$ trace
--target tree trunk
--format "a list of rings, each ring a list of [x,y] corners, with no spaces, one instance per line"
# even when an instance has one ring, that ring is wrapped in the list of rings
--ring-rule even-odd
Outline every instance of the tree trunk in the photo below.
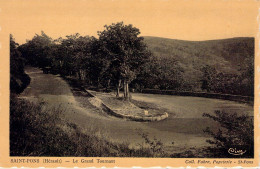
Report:
[[[84,70],[80,69],[79,72],[79,76],[80,80],[85,80],[85,74]]]
[[[129,88],[128,81],[126,80],[124,80],[124,100],[129,101],[130,99]]]
[[[121,79],[119,80],[118,81],[117,90],[116,97],[117,97],[121,96],[119,95],[121,83]]]
[[[124,80],[123,82],[123,86],[124,96],[124,100],[126,97],[126,80]]]
[[[98,89],[101,87],[100,82],[100,78],[98,76],[97,81],[97,85]]]
[[[111,79],[108,79],[106,87],[107,92],[110,87],[110,85]]]
[[[80,80],[82,80],[81,73],[79,69],[78,74],[79,81]]]
[[[130,99],[129,85],[127,81],[126,83],[126,98],[125,98],[128,102]]]
[[[107,87],[110,88],[111,79],[108,79]]]

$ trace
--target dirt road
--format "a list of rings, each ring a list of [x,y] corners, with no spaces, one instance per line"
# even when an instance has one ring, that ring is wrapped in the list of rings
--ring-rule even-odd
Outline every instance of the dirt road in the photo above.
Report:
[[[253,112],[253,107],[243,104],[227,101],[212,99],[191,97],[169,96],[146,94],[133,94],[133,98],[137,100],[141,100],[158,104],[168,109],[170,114],[169,118],[165,120],[157,122],[139,122],[129,121],[106,115],[101,111],[89,104],[87,99],[82,96],[73,96],[69,84],[57,75],[47,74],[43,74],[42,71],[36,68],[27,68],[26,72],[31,78],[31,82],[27,89],[22,93],[21,97],[25,97],[30,99],[37,99],[44,102],[47,107],[52,108],[59,108],[63,110],[64,118],[66,120],[74,123],[85,130],[90,130],[112,141],[119,142],[129,142],[133,146],[144,141],[137,133],[137,129],[148,132],[151,138],[155,137],[163,142],[166,146],[172,146],[172,142],[174,142],[173,151],[177,152],[192,147],[201,147],[206,145],[205,141],[209,137],[202,131],[208,126],[214,128],[218,125],[201,115],[204,113],[211,113],[219,109],[224,109],[228,112],[234,111],[252,114]],[[84,104],[80,104],[77,100],[81,99],[84,100]]]

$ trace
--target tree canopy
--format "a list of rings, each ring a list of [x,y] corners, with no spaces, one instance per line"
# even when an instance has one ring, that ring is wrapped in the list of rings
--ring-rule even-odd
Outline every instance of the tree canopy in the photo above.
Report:
[[[106,56],[111,62],[110,70],[112,70],[111,72],[118,81],[118,87],[120,87],[121,80],[123,81],[124,97],[128,99],[130,97],[128,84],[135,78],[137,73],[142,65],[148,60],[150,56],[150,52],[148,51],[147,47],[143,41],[143,37],[138,37],[140,33],[139,29],[134,27],[130,24],[125,26],[123,22],[120,22],[115,24],[109,25],[110,26],[105,25],[105,30],[101,32],[98,32],[99,38],[101,44],[101,48],[104,52]]]

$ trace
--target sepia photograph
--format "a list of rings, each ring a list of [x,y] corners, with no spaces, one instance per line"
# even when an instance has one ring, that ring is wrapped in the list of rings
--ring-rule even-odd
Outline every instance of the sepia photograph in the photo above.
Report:
[[[9,26],[9,66],[9,157],[50,157],[42,163],[56,163],[51,157],[86,157],[84,163],[116,163],[115,159],[93,159],[87,157],[115,157],[156,158],[187,158],[186,164],[210,164],[215,165],[229,163],[228,159],[246,159],[233,162],[239,165],[248,164],[258,155],[255,150],[256,144],[254,109],[255,103],[255,60],[257,43],[256,39],[257,23],[256,18],[258,11],[255,1],[204,1],[200,3],[193,1],[138,0],[130,1],[110,0],[90,1],[86,0],[70,1],[15,1],[5,2],[6,9],[16,9],[6,13]],[[204,161],[208,159],[227,159],[226,161]],[[193,158],[203,158],[195,163]],[[5,14],[3,8],[1,13]]]

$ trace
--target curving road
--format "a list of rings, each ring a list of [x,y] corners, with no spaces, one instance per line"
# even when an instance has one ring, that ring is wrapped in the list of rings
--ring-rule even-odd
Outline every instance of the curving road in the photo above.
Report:
[[[21,97],[25,97],[28,99],[36,99],[45,102],[45,106],[49,109],[58,108],[62,110],[64,117],[66,121],[75,123],[83,129],[93,132],[112,141],[119,142],[127,142],[134,146],[138,143],[143,143],[143,138],[137,134],[137,130],[148,131],[151,138],[155,137],[159,139],[167,146],[171,146],[171,151],[178,152],[193,147],[202,147],[207,145],[205,140],[209,138],[203,131],[207,126],[216,129],[219,125],[215,123],[207,118],[202,117],[203,113],[212,113],[216,110],[224,110],[228,113],[232,112],[245,113],[253,116],[253,107],[246,104],[242,104],[230,101],[204,98],[175,96],[148,94],[133,93],[133,99],[154,103],[169,110],[169,118],[165,120],[157,122],[140,122],[128,121],[110,116],[89,104],[86,97],[73,95],[70,86],[60,76],[49,74],[43,74],[42,71],[36,68],[27,68],[26,72],[31,78],[31,83],[22,94]],[[173,141],[175,145],[171,145]],[[84,104],[81,104],[83,100]]]

